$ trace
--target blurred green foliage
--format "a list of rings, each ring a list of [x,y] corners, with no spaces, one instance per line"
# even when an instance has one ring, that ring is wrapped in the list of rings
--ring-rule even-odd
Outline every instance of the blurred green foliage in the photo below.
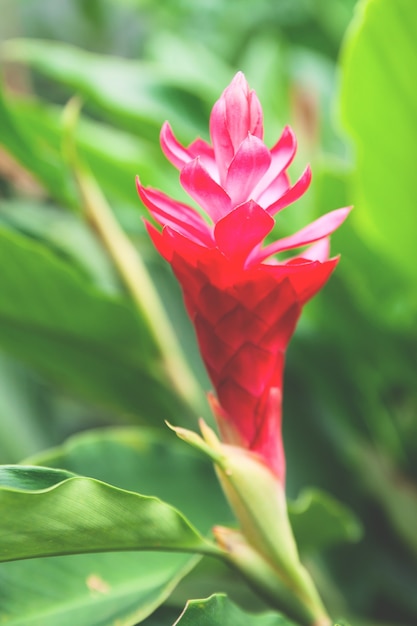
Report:
[[[314,178],[310,194],[280,219],[279,228],[289,231],[336,207],[355,204],[351,219],[332,237],[332,248],[342,259],[328,286],[306,309],[289,350],[285,386],[284,434],[288,464],[288,495],[294,499],[304,486],[325,489],[353,511],[365,529],[361,542],[319,549],[320,541],[308,550],[307,559],[332,614],[345,615],[358,625],[412,626],[417,621],[417,322],[416,270],[413,241],[417,230],[413,176],[417,153],[416,103],[417,7],[414,0],[346,0],[259,0],[256,4],[247,0],[165,0],[1,0],[0,175],[0,331],[2,390],[0,397],[0,462],[14,462],[64,441],[67,435],[92,427],[124,422],[163,427],[163,420],[192,424],[191,411],[172,390],[142,315],[136,310],[99,237],[87,219],[63,149],[63,107],[74,94],[82,96],[83,110],[76,132],[77,151],[95,177],[119,221],[136,246],[151,273],[182,346],[203,389],[209,388],[176,284],[146,238],[142,220],[144,212],[135,192],[134,176],[183,200],[176,173],[163,157],[157,144],[160,125],[168,118],[182,141],[207,135],[209,110],[237,69],[242,69],[264,106],[267,141],[273,142],[285,123],[291,123],[299,140],[299,152],[293,167],[295,177],[310,160]],[[217,566],[202,564],[196,589],[186,577],[166,607],[169,624],[178,616],[186,593],[205,594],[226,589],[245,610],[251,609],[251,597]],[[171,578],[161,578],[147,606],[154,608],[167,597],[188,567],[180,560]],[[134,559],[117,554],[121,566],[104,554],[96,570],[134,571]],[[127,486],[131,458],[124,469],[121,486],[147,493],[153,482]],[[65,566],[61,558],[43,563],[45,580]],[[111,476],[124,462],[114,448],[108,456]],[[4,576],[19,577],[18,564],[5,564]],[[57,454],[61,466],[73,470],[63,447]],[[76,573],[85,557],[69,557]],[[93,457],[104,469],[96,477],[111,482],[95,452]],[[25,563],[28,576],[33,577],[34,561]],[[95,477],[92,463],[80,472]],[[158,612],[145,623],[159,624]],[[213,589],[213,579],[225,584]],[[125,578],[114,581],[124,589]],[[200,470],[208,480],[209,467]],[[160,496],[172,502],[165,489]]]

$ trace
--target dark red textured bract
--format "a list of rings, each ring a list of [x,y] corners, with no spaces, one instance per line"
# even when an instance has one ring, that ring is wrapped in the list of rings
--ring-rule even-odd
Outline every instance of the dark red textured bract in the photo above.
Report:
[[[275,225],[274,215],[298,199],[310,185],[311,175],[309,166],[292,187],[286,171],[296,152],[296,141],[291,129],[286,127],[274,148],[268,149],[263,141],[263,118],[261,106],[255,93],[250,90],[242,73],[238,73],[213,108],[210,120],[211,145],[199,138],[186,148],[177,141],[168,123],[164,124],[161,133],[161,145],[167,157],[180,171],[181,185],[206,214],[206,220],[194,208],[174,200],[159,191],[138,185],[140,197],[163,232],[147,223],[148,231],[157,249],[170,264],[182,288],[187,310],[194,324],[202,356],[217,395],[209,398],[224,442],[243,447],[258,454],[283,484],[285,475],[285,462],[281,432],[282,380],[286,349],[304,304],[321,289],[337,264],[338,258],[329,258],[329,236],[345,219],[350,209],[346,208],[330,212],[296,233],[263,247],[263,242]],[[273,256],[280,252],[302,247],[313,244],[292,259],[280,260]]]

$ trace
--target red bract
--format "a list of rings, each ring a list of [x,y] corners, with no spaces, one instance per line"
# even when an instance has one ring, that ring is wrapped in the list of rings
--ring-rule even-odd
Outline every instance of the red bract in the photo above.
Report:
[[[176,140],[168,123],[164,124],[161,133],[161,144],[166,157],[179,169],[182,186],[205,213],[205,218],[196,209],[172,199],[161,192],[138,184],[140,197],[158,224],[163,227],[162,232],[147,222],[147,228],[156,248],[170,264],[181,285],[188,312],[194,324],[202,356],[217,394],[211,401],[223,441],[246,448],[259,454],[280,480],[284,482],[285,464],[281,433],[282,380],[285,352],[304,304],[324,285],[337,263],[337,258],[329,259],[328,235],[342,223],[350,210],[345,208],[327,214],[296,233],[264,246],[263,241],[275,225],[274,215],[299,198],[309,186],[311,175],[309,167],[292,187],[287,172],[296,150],[296,141],[291,129],[286,127],[272,150],[263,143],[263,119],[261,106],[255,93],[250,90],[242,73],[238,73],[213,108],[210,120],[211,145],[199,138],[186,148]],[[302,253],[290,259],[281,260],[271,255],[312,244]]]

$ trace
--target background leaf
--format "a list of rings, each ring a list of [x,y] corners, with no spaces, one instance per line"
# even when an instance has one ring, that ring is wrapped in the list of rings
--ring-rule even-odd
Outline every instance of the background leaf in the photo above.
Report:
[[[4,563],[0,567],[0,620],[8,626],[72,626],[76,624],[80,626],[133,626],[147,617],[167,598],[181,579],[195,565],[196,559],[187,555],[159,553],[121,553],[117,552],[37,559]]]
[[[362,531],[360,523],[348,508],[326,493],[311,489],[302,492],[295,501],[289,501],[289,515],[292,528],[299,548],[302,553],[307,553],[313,551],[321,551],[330,546],[338,543],[358,541],[361,537]]]
[[[4,42],[2,49],[3,55],[10,60],[27,62],[39,71],[70,88],[70,92],[78,92],[108,114],[110,118],[130,128],[134,127],[146,136],[157,137],[162,120],[169,118],[176,127],[190,132],[192,126],[196,131],[202,126],[204,118],[204,107],[197,96],[185,98],[180,74],[164,73],[156,66],[133,60],[94,54],[75,47],[52,41],[22,40]],[[183,124],[186,117],[188,124]],[[112,80],[107,80],[110,75]]]
[[[60,161],[53,157],[50,149],[42,136],[34,137],[25,133],[24,127],[22,128],[8,104],[3,92],[3,88],[0,82],[0,143],[28,170],[47,188],[51,190],[55,197],[66,205],[75,207],[76,203],[75,191],[67,177]]]
[[[27,459],[25,463],[60,468],[110,483],[120,488],[160,498],[184,512],[193,524],[203,533],[207,533],[213,525],[230,523],[232,515],[222,493],[213,469],[211,463],[173,435],[171,431],[140,427],[142,428],[109,428],[96,430],[74,436],[63,445]]]
[[[357,207],[356,216],[361,228],[413,281],[417,278],[415,267],[415,234],[417,227],[414,190],[410,182],[414,179],[417,156],[417,125],[415,113],[417,105],[417,85],[414,75],[409,69],[417,64],[417,14],[413,0],[399,0],[394,3],[389,0],[368,0],[360,3],[357,14],[346,41],[342,58],[343,78],[342,82],[341,105],[343,120],[355,144],[358,162],[354,175],[357,195],[355,203]],[[388,40],[396,45],[387,45]]]
[[[102,406],[119,410],[130,416],[146,415],[148,419],[154,416],[166,418],[172,411],[181,406],[163,382],[162,374],[154,357],[152,346],[138,316],[127,301],[101,293],[79,278],[69,266],[52,255],[45,247],[3,229],[0,233],[0,259],[3,269],[0,279],[0,346],[43,372],[53,380],[83,397]]]
[[[180,554],[120,553],[115,552],[17,561],[0,564],[0,617],[9,616],[10,624],[16,626],[31,618],[30,626],[53,626],[57,623],[70,626],[76,623],[82,626],[110,626],[117,617],[123,626],[133,625],[151,613],[173,590],[183,576],[195,566],[196,560]],[[211,466],[188,446],[176,439],[170,431],[165,433],[155,429],[121,428],[108,428],[74,436],[65,445],[31,458],[30,462],[43,463],[110,482],[122,488],[160,496],[178,508],[184,506],[187,514],[202,533],[206,533],[215,522],[226,523],[231,516]],[[177,617],[185,600],[180,592],[174,613]],[[210,579],[206,583],[217,586],[219,578]],[[219,575],[217,565],[213,576]]]
[[[12,463],[47,446],[52,445],[55,441],[54,427],[47,428],[48,422],[48,412],[40,400],[38,390],[33,376],[20,365],[4,355],[0,353],[0,376],[2,383],[2,391],[0,395],[0,462],[5,463]]]
[[[227,624],[233,624],[233,626],[294,626],[292,622],[278,614],[270,612],[266,614],[254,615],[243,611],[223,594],[216,594],[205,600],[193,600],[189,601],[183,613],[175,623],[182,626],[219,626]]]

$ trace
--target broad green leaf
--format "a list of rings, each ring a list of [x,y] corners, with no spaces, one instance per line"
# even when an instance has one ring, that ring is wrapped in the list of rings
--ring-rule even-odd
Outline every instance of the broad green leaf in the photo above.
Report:
[[[270,612],[257,615],[244,611],[222,594],[216,594],[206,599],[196,600],[190,600],[187,604],[182,614],[175,623],[175,626],[222,626],[226,625],[241,626],[294,626],[293,622],[275,612]]]
[[[0,146],[4,146],[7,150],[53,194],[56,199],[61,201],[66,205],[75,206],[77,201],[75,191],[70,182],[59,159],[55,157],[41,135],[34,137],[26,133],[15,116],[3,93],[0,81]]]
[[[415,164],[417,160],[417,121],[415,113],[417,106],[417,82],[412,68],[417,65],[417,12],[414,0],[362,0],[358,7],[357,14],[348,34],[342,57],[342,77],[341,106],[343,121],[355,144],[357,155],[357,167],[353,177],[356,187],[356,209],[354,217],[365,235],[381,248],[410,277],[415,281],[417,277],[415,262],[415,234],[417,230],[417,214],[415,208]]]
[[[0,346],[9,353],[36,368],[57,383],[84,398],[97,404],[121,411],[126,414],[158,418],[158,423],[169,416],[178,414],[180,407],[174,395],[165,387],[155,359],[154,352],[140,319],[126,301],[102,294],[76,275],[67,264],[59,260],[44,247],[10,232],[0,230],[0,262],[2,269],[0,280]]]
[[[178,583],[195,565],[196,558],[188,555],[149,552],[133,553],[120,553],[116,552],[26,560],[0,564],[0,623],[10,626],[133,626],[142,621],[166,600]]]
[[[0,463],[14,463],[26,456],[53,444],[56,441],[48,420],[48,413],[38,400],[39,388],[31,373],[8,357],[0,352],[0,378],[2,382],[2,390],[0,396]]]
[[[341,261],[337,270],[337,275],[343,281],[350,292],[351,307],[358,307],[370,318],[372,325],[377,321],[402,330],[413,326],[417,309],[417,294],[413,283],[409,281],[402,270],[383,249],[373,244],[366,230],[360,228],[355,216],[361,215],[364,208],[361,203],[357,203],[352,182],[358,174],[353,171],[328,160],[315,167],[315,179],[313,187],[315,192],[315,205],[319,215],[335,207],[356,204],[345,225],[332,235],[332,251],[341,255]],[[324,295],[321,299],[331,300],[332,306],[338,306],[337,298]],[[326,319],[325,310],[321,310],[317,318],[318,323]]]
[[[171,433],[147,428],[113,428],[98,430],[72,437],[64,445],[26,460],[27,463],[65,469],[74,473],[87,475],[142,494],[155,495],[184,512],[191,521],[201,532],[206,533],[214,525],[231,523],[232,517],[210,463],[191,448],[173,437]],[[289,502],[290,519],[300,550],[304,552],[318,551],[336,543],[347,541],[357,541],[361,535],[361,526],[351,511],[331,496],[317,490],[309,490],[301,493],[297,500]]]
[[[135,210],[131,220],[135,217],[137,222],[135,230],[142,224],[137,214],[141,206],[135,184],[135,176],[139,174],[146,184],[157,184],[161,177],[175,180],[177,186],[177,173],[164,156],[159,145],[91,119],[85,115],[81,115],[77,126],[74,130],[78,152],[82,159],[87,161],[95,177],[112,205],[123,215],[119,207]],[[41,139],[58,162],[63,162],[62,147],[64,128],[63,109],[40,101],[19,99],[10,97],[8,101],[9,109],[18,123],[27,141],[35,143]],[[55,188],[50,188],[51,195],[55,196]]]
[[[154,495],[184,512],[193,524],[203,533],[207,533],[213,525],[230,523],[232,516],[221,490],[210,462],[175,437],[171,431],[147,428],[105,428],[73,436],[63,445],[25,460],[25,464],[42,465],[54,468],[60,468],[110,483],[118,487],[148,495]]]
[[[145,62],[95,54],[63,43],[44,40],[15,39],[3,43],[2,51],[5,58],[30,64],[34,69],[79,93],[115,120],[146,136],[157,137],[161,125],[165,119],[169,119],[175,127],[188,133],[198,131],[203,122],[205,115],[201,101],[197,95],[188,93],[183,87],[180,73],[164,72],[159,65]]]
[[[75,477],[75,475],[64,470],[50,468],[10,465],[0,465],[0,488],[7,488],[25,491],[35,491],[49,488],[67,479]]]
[[[0,506],[2,513],[0,524],[2,541],[0,545],[0,560],[5,561],[48,556],[122,550],[146,550],[195,552],[218,554],[216,546],[204,539],[192,525],[174,508],[154,497],[140,495],[91,478],[72,476],[62,470],[27,466],[0,467]]]
[[[141,552],[137,553],[113,553],[44,558],[0,564],[0,616],[11,614],[10,624],[14,626],[74,626],[112,626],[120,619],[120,626],[131,626],[151,613],[167,596],[195,562],[184,555]],[[184,511],[201,532],[205,533],[216,523],[225,523],[231,517],[210,464],[168,432],[164,433],[153,429],[123,428],[108,428],[81,434],[71,438],[66,444],[29,460],[100,479],[128,490],[157,496]],[[218,588],[218,580],[208,581],[209,589]],[[180,612],[178,607],[171,624]]]
[[[311,489],[303,491],[297,499],[289,503],[289,514],[292,528],[299,548],[302,553],[321,550],[334,544],[348,541],[353,542],[358,541],[362,534],[362,528],[358,520],[348,508],[326,493]]]
[[[75,213],[61,210],[52,204],[28,199],[9,199],[0,201],[0,224],[4,227],[46,245],[56,256],[69,263],[74,272],[79,271],[82,278],[86,279],[101,290],[113,294],[120,294],[121,286],[113,264],[95,236],[82,219]]]

